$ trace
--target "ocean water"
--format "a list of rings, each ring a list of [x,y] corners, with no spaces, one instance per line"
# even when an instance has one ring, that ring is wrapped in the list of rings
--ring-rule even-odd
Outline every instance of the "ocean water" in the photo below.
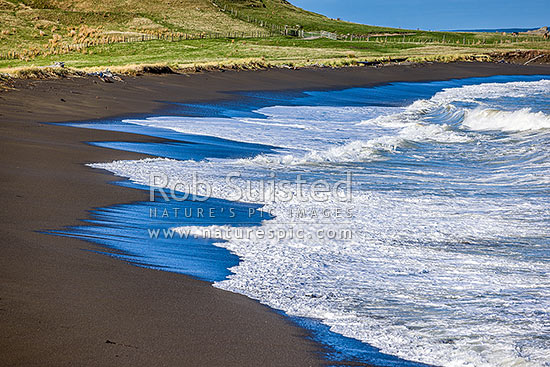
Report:
[[[204,105],[172,105],[165,115],[73,125],[82,127],[135,132],[170,139],[163,143],[94,142],[100,146],[152,154],[153,158],[131,161],[100,162],[89,165],[129,179],[123,185],[149,190],[152,175],[160,179],[156,186],[173,189],[179,200],[166,201],[157,189],[153,201],[100,208],[92,213],[93,226],[71,227],[54,233],[84,238],[124,252],[112,255],[137,264],[187,274],[213,282],[213,286],[243,294],[280,311],[314,331],[314,337],[332,348],[339,357],[390,366],[427,364],[449,366],[550,366],[550,76],[500,76],[496,77],[419,83],[395,83],[383,86],[333,91],[310,91],[286,93],[243,93],[235,101]],[[335,189],[320,198],[314,194],[318,183]],[[198,215],[198,208],[215,215]],[[191,184],[199,179],[204,185]]]

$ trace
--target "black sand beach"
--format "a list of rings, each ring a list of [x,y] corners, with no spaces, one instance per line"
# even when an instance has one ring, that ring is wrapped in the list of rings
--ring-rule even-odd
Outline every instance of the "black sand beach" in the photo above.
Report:
[[[213,288],[207,283],[176,274],[142,268],[93,252],[106,250],[81,240],[45,235],[39,231],[79,224],[91,208],[146,199],[148,193],[107,184],[115,177],[84,166],[85,163],[140,158],[138,154],[110,150],[83,144],[89,141],[146,141],[152,138],[136,135],[57,126],[44,123],[87,120],[156,112],[166,107],[163,101],[176,102],[206,101],[233,98],[228,92],[259,90],[333,89],[403,81],[421,81],[509,74],[550,74],[550,65],[527,66],[484,63],[455,63],[365,68],[209,72],[187,75],[150,75],[124,78],[124,82],[104,83],[96,78],[83,78],[48,80],[17,80],[15,90],[0,93],[0,145],[1,195],[4,208],[1,215],[0,298],[0,365],[59,365],[274,366],[308,366],[324,364],[322,347],[307,339],[307,332],[289,323],[284,317],[245,297]]]

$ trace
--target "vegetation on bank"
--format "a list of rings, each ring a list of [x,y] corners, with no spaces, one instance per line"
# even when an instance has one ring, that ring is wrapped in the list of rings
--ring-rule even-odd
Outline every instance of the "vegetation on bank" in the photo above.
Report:
[[[370,26],[333,19],[298,8],[283,0],[147,0],[110,0],[98,3],[90,0],[0,0],[0,72],[15,73],[15,69],[42,67],[61,61],[70,68],[87,69],[111,68],[137,70],[140,65],[164,65],[174,69],[198,68],[213,65],[247,65],[252,60],[259,64],[292,66],[301,65],[352,65],[362,61],[398,59],[419,60],[471,59],[478,55],[507,50],[550,49],[550,42],[539,36],[472,33],[431,32]],[[320,31],[329,32],[334,39],[319,38]]]

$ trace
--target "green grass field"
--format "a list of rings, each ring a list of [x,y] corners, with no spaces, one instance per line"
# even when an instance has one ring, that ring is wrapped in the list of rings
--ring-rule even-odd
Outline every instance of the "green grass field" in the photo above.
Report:
[[[463,55],[476,55],[505,50],[549,49],[550,42],[539,36],[414,31],[357,24],[333,19],[298,8],[283,0],[151,0],[146,2],[138,0],[109,0],[98,3],[87,0],[0,0],[0,67],[5,73],[9,69],[49,65],[59,60],[74,68],[94,68],[117,67],[122,71],[126,65],[160,64],[181,67],[198,64],[233,63],[247,63],[252,59],[267,64],[305,65],[310,64],[344,65],[353,61],[388,57],[401,58],[451,58]],[[308,32],[327,31],[337,34],[338,40],[319,38],[307,39],[284,35],[283,29]]]

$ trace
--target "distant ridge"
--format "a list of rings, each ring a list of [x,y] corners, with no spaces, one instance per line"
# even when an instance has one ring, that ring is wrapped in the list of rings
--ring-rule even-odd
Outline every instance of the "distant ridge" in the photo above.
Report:
[[[484,29],[464,29],[452,30],[448,30],[448,32],[478,32],[489,33],[502,32],[511,33],[515,32],[519,33],[520,32],[524,32],[533,31],[538,29],[541,27],[534,27],[530,28],[506,28]]]

